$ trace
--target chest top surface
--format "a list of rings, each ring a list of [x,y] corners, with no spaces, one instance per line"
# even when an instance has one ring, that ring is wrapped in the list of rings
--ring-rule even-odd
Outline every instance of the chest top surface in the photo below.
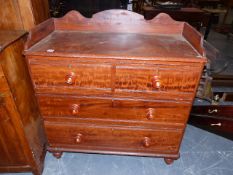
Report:
[[[160,14],[152,20],[146,21],[142,16],[132,12],[121,10],[108,10],[96,14],[91,18],[86,18],[82,16],[76,11],[72,11],[62,18],[58,19],[49,19],[35,28],[31,31],[26,45],[25,52],[26,55],[30,55],[72,57],[88,57],[126,59],[155,59],[173,61],[198,62],[205,62],[205,52],[203,48],[203,38],[198,32],[186,23],[175,21],[165,14]]]
[[[61,55],[72,55],[76,54],[76,56],[94,56],[92,55],[100,56],[127,57],[196,57],[198,58],[202,56],[196,51],[192,47],[185,39],[178,35],[149,35],[126,33],[100,33],[92,32],[60,31],[55,31],[43,40],[31,48],[30,51],[34,53],[41,54],[45,54],[51,50],[54,54]]]

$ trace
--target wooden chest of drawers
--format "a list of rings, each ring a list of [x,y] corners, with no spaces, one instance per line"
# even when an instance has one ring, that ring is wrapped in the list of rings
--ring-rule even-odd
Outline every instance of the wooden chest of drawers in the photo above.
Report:
[[[72,11],[62,18],[58,19],[51,19],[41,24],[31,31],[26,46],[25,53],[34,87],[44,122],[49,144],[48,150],[54,153],[55,157],[60,157],[63,151],[122,154],[133,155],[164,157],[166,162],[170,163],[179,157],[179,149],[195,93],[205,61],[205,53],[202,47],[202,36],[186,23],[173,21],[168,15],[162,13],[150,21],[145,21],[141,15],[122,10],[110,10],[95,14],[91,19],[83,18],[78,12]]]

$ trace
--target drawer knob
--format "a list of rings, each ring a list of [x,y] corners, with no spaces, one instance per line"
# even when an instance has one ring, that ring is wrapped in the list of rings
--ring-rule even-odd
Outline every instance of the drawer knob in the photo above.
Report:
[[[143,142],[143,146],[146,147],[150,147],[151,143],[151,139],[148,137],[144,137]]]
[[[80,109],[80,105],[78,104],[73,104],[71,108],[72,110],[72,114],[74,115],[78,114]]]
[[[152,80],[152,87],[154,88],[158,88],[156,89],[160,88],[161,85],[159,77],[157,75],[153,77]]]
[[[82,139],[82,134],[80,133],[78,133],[75,140],[77,144],[78,142],[78,144],[81,143]]]
[[[70,72],[67,76],[66,74],[65,80],[66,78],[66,83],[70,85],[74,84],[75,83],[75,79],[76,77],[74,72]]]
[[[148,120],[152,120],[154,117],[154,111],[156,111],[152,108],[148,108],[146,114],[146,116]]]

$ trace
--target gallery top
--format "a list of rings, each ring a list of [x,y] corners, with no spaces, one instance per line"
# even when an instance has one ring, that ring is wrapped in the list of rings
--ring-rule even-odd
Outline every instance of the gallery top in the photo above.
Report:
[[[61,18],[55,19],[52,18],[42,23],[36,27],[30,32],[28,40],[25,47],[25,55],[38,56],[42,55],[47,56],[72,57],[76,57],[124,59],[157,60],[196,62],[205,62],[205,51],[203,48],[203,38],[201,34],[188,24],[184,22],[177,22],[170,18],[167,14],[161,13],[151,20],[146,20],[140,15],[136,13],[124,10],[107,10],[96,14],[91,18],[84,18],[79,12],[73,11],[70,12]]]

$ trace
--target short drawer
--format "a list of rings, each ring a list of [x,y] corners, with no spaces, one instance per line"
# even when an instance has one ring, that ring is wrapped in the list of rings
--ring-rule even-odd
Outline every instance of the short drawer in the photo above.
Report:
[[[112,84],[111,79],[111,65],[105,64],[78,63],[66,62],[62,62],[48,61],[46,62],[30,62],[30,68],[32,80],[35,88],[35,92],[48,93],[66,93],[64,94],[71,93],[87,95],[106,94],[111,93]]]
[[[141,122],[153,122],[176,123],[185,123],[187,119],[191,105],[190,104],[174,103],[163,102],[155,101],[142,101],[130,100],[108,99],[80,97],[73,97],[55,96],[37,95],[43,117],[59,117],[68,118],[70,117],[80,119],[101,120],[118,121]]]
[[[118,65],[116,68],[115,89],[120,92],[123,91],[133,91],[144,92],[142,91],[149,92],[194,92],[195,89],[198,83],[201,68],[198,67],[186,66],[181,66],[175,65],[177,66],[167,65],[159,65],[148,67],[150,66],[134,65],[130,65],[122,66]]]
[[[182,137],[182,130],[156,130],[147,129],[141,130],[137,128],[132,129],[116,127],[106,126],[90,125],[70,124],[66,123],[60,124],[45,122],[45,127],[49,143],[49,147],[60,147],[58,148],[72,147],[76,149],[93,150],[119,150],[128,152],[132,151],[137,152],[173,152],[178,152],[179,147]]]

